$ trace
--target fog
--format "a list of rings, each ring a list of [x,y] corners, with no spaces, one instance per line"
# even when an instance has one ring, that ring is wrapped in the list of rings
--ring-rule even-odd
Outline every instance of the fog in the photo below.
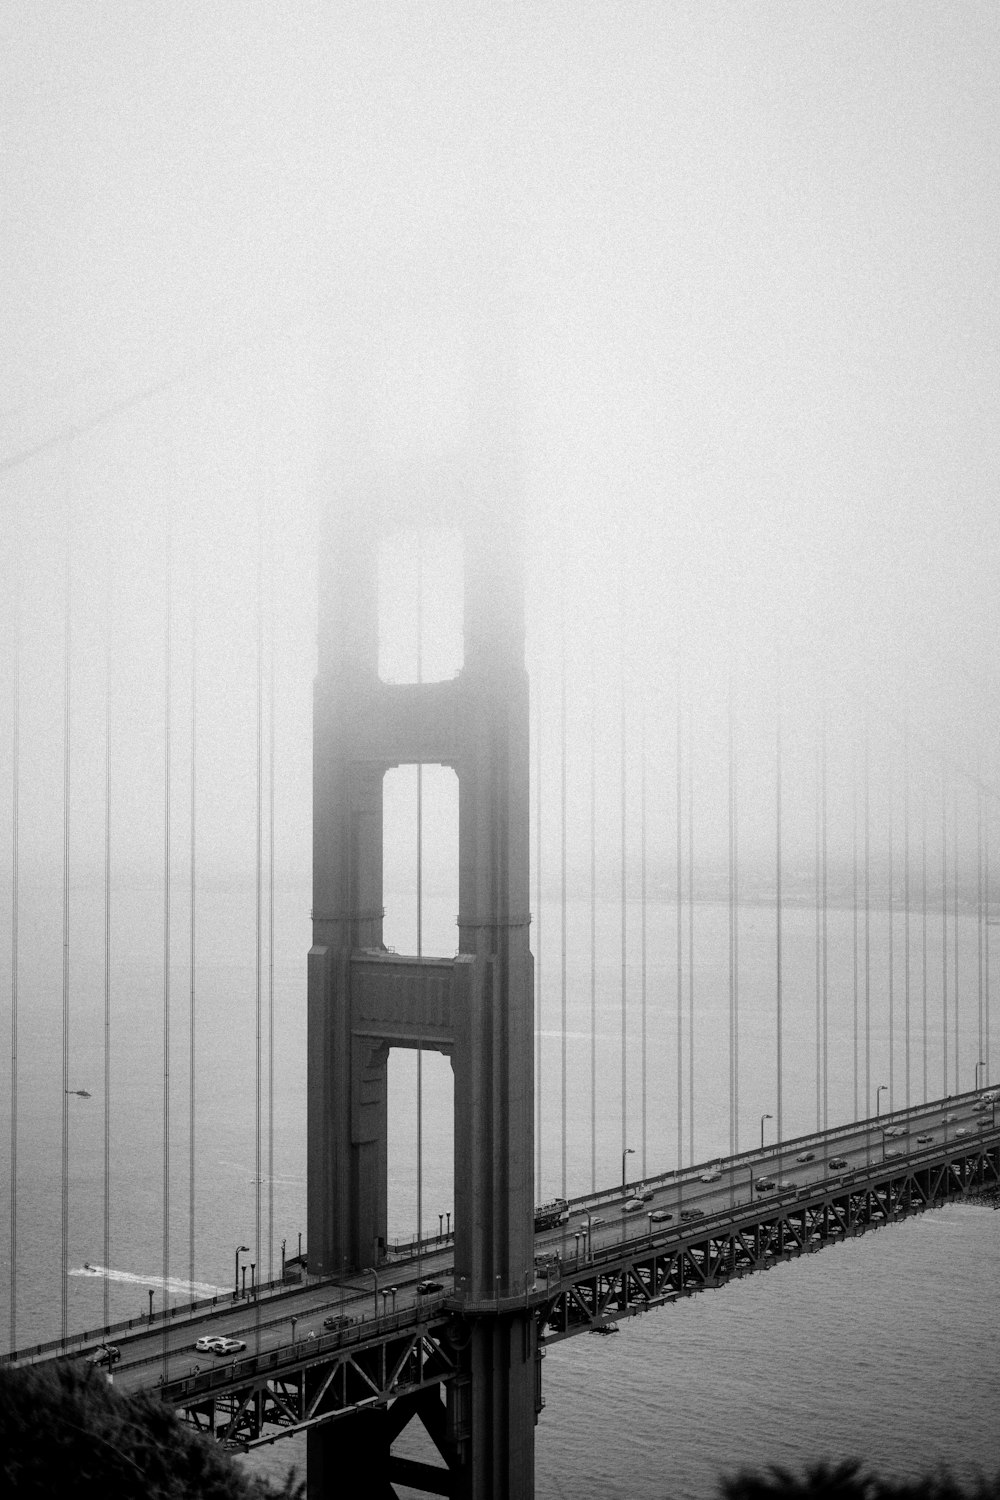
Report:
[[[535,830],[543,883],[561,880],[560,791],[565,752],[568,881],[589,881],[591,775],[600,882],[637,881],[641,858],[659,890],[675,879],[677,717],[702,879],[725,881],[731,731],[741,862],[759,886],[773,867],[779,705],[788,870],[812,879],[822,747],[825,743],[829,858],[842,872],[853,851],[867,742],[873,858],[884,864],[909,827],[960,841],[964,880],[979,837],[978,789],[996,793],[998,505],[998,15],[992,5],[895,4],[343,5],[7,7],[0,59],[5,164],[0,456],[3,462],[0,793],[11,806],[12,692],[18,674],[21,876],[46,880],[61,870],[67,638],[69,647],[73,879],[88,880],[102,860],[106,732],[110,721],[114,855],[119,876],[155,882],[161,874],[165,719],[181,866],[195,704],[202,878],[239,884],[253,868],[258,755],[274,766],[277,879],[308,885],[319,517],[349,487],[374,475],[421,498],[412,522],[440,520],[427,498],[455,462],[471,464],[499,431],[514,453],[502,504],[518,503],[526,566]],[[414,672],[414,540],[397,538],[384,571],[385,676]],[[456,627],[446,608],[455,544],[425,536],[424,677],[456,669]],[[429,882],[444,874],[450,814],[428,829]],[[499,411],[483,398],[482,367],[500,354]]]

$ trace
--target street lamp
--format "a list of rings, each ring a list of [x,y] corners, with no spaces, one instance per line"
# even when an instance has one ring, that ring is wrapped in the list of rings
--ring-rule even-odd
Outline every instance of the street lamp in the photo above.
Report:
[[[880,1118],[880,1096],[883,1091],[888,1092],[888,1085],[879,1085],[876,1091],[876,1118]]]
[[[251,1263],[250,1267],[251,1273],[251,1297],[255,1296],[255,1263]]]
[[[980,1086],[979,1081],[979,1069],[986,1067],[986,1062],[981,1059],[975,1064],[974,1087],[974,1091],[978,1091]]]
[[[626,1185],[626,1159],[628,1154],[635,1154],[634,1148],[625,1147],[622,1152],[622,1178],[623,1200],[627,1196]]]
[[[764,1124],[766,1120],[773,1119],[773,1115],[769,1113],[766,1113],[761,1116],[760,1124],[761,1132],[761,1150],[763,1153],[764,1147]]]
[[[752,1164],[747,1163],[750,1180],[750,1203],[753,1204],[754,1184],[754,1176]]]
[[[153,1288],[148,1290],[149,1306],[149,1320],[151,1323],[153,1316],[153,1304],[154,1292]]]
[[[238,1299],[240,1287],[240,1274],[239,1257],[241,1253],[249,1253],[249,1247],[245,1245],[240,1245],[236,1248],[235,1257],[234,1297]]]

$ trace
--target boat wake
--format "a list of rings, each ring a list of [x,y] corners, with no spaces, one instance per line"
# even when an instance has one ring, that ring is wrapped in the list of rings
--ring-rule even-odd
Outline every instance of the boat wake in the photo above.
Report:
[[[230,1289],[219,1287],[213,1284],[194,1282],[179,1278],[169,1277],[165,1279],[159,1275],[140,1275],[127,1271],[104,1267],[87,1261],[82,1267],[71,1269],[69,1274],[73,1276],[96,1277],[114,1282],[139,1286],[167,1292],[172,1296],[210,1296],[224,1293]]]

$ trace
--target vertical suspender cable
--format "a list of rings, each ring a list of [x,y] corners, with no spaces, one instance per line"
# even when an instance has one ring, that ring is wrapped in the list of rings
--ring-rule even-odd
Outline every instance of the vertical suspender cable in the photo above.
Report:
[[[112,568],[116,550],[111,545],[108,556],[104,602],[105,734],[104,838],[104,900],[103,967],[104,1009],[104,1109],[103,1132],[103,1309],[105,1328],[110,1324],[110,1290],[109,1273],[111,1261],[110,1228],[111,1175],[110,1168],[111,1104],[111,815],[112,651]]]
[[[990,1032],[990,823],[989,819],[990,805],[986,800],[983,839],[984,846],[983,867],[984,897],[984,1045],[983,1056],[986,1063],[985,1075],[987,1083],[991,1083],[990,1072],[991,1043]]]
[[[676,1004],[677,1008],[676,1029],[676,1063],[677,1169],[683,1165],[683,1030],[682,1023],[684,994],[683,989],[683,747],[682,688],[680,658],[678,658],[677,685],[676,750]]]
[[[821,1127],[822,1083],[822,1021],[821,1010],[822,966],[821,941],[822,935],[821,902],[821,747],[817,742],[815,757],[814,851],[814,883],[815,901],[814,924],[814,989],[815,1007],[814,1030],[815,1070],[815,1114],[817,1132]]]
[[[853,989],[853,1119],[857,1120],[859,1116],[859,993],[858,970],[859,951],[858,932],[859,902],[858,841],[858,763],[857,746],[855,741],[852,774],[852,967]]]
[[[822,1003],[822,1129],[828,1129],[829,1098],[828,1092],[829,1058],[828,993],[828,868],[827,743],[827,707],[824,695],[821,726],[821,881],[822,941],[821,945],[822,961],[821,987]]]
[[[198,666],[198,548],[193,547],[191,557],[191,607],[190,622],[191,644],[190,673],[190,750],[189,773],[190,788],[189,831],[189,1114],[188,1128],[189,1148],[189,1211],[188,1280],[194,1283],[196,1262],[196,1048],[196,889],[197,847],[196,842],[198,697],[197,688]]]
[[[694,914],[694,764],[693,741],[693,709],[689,690],[687,697],[688,705],[688,734],[687,757],[688,792],[688,1054],[688,1139],[689,1165],[695,1161],[694,1127],[695,1115],[695,1041]]]
[[[945,771],[942,767],[942,825],[941,850],[942,941],[942,1097],[948,1094],[948,1012],[948,916],[947,893],[947,797]]]
[[[422,1241],[423,1181],[422,1162],[423,1130],[423,1108],[422,1047],[418,1038],[417,1055],[417,1231],[418,1275],[421,1267]],[[416,872],[417,894],[417,956],[422,957],[423,908],[423,844],[422,835],[423,789],[422,762],[417,762],[417,867]],[[417,683],[423,683],[423,531],[418,535],[417,552]]]
[[[262,1027],[263,1013],[263,749],[263,529],[262,498],[258,490],[256,507],[255,692],[255,1179],[255,1253],[258,1276],[263,1280],[261,1183],[263,1174],[262,1125],[263,1045]],[[259,1348],[260,1320],[260,1302],[258,1297],[255,1301],[255,1329]]]
[[[268,894],[267,933],[268,970],[267,974],[268,1096],[268,1280],[274,1280],[274,892],[275,858],[274,845],[275,815],[275,631],[273,543],[273,525],[268,525],[269,582],[268,713],[268,820],[267,846],[268,854],[267,887]]]
[[[171,882],[171,733],[173,544],[172,529],[172,499],[169,493],[166,499],[164,656],[164,784],[163,863],[164,888],[163,901],[163,1107],[162,1266],[163,1288],[162,1356],[165,1375],[167,1367],[170,1247],[170,999]]]
[[[21,572],[19,516],[14,515],[15,541],[13,600],[13,694],[11,721],[11,835],[11,1034],[10,1151],[9,1219],[10,1226],[9,1338],[11,1350],[17,1348],[17,1275],[19,1253],[17,1227],[18,1136],[18,1000],[19,961],[18,950],[19,928],[19,772],[20,750],[20,696]]]
[[[911,1101],[911,1026],[910,1003],[910,856],[909,833],[909,752],[908,729],[904,722],[903,761],[903,876],[904,898],[904,1030],[905,1076],[904,1099],[905,1107],[909,1109]]]
[[[620,905],[621,1033],[620,1083],[621,1087],[621,1143],[623,1154],[627,1147],[627,764],[625,650],[625,613],[624,580],[620,577],[619,610],[620,740],[620,816],[621,872]]]
[[[959,809],[958,801],[959,791],[957,781],[953,789],[953,911],[954,1016],[954,1094],[960,1093],[960,1050],[959,1046],[960,1034],[959,937],[958,913],[959,901],[958,831]]]
[[[777,665],[777,692],[775,742],[775,954],[776,1026],[776,1137],[779,1143],[783,1140],[783,1009],[782,854],[782,725],[781,664],[779,655]]]
[[[560,574],[559,615],[560,641],[560,951],[560,1004],[561,1034],[560,1070],[561,1134],[561,1197],[567,1198],[567,843],[567,691],[566,668],[565,589],[564,570]]]
[[[536,848],[535,871],[536,894],[535,949],[536,1021],[535,1049],[536,1069],[535,1130],[536,1162],[536,1199],[542,1199],[543,1123],[542,1099],[543,1095],[543,923],[542,900],[542,712],[541,667],[539,663],[539,679],[535,696],[535,825]]]
[[[865,1119],[871,1116],[871,1034],[870,1017],[871,964],[870,941],[870,732],[869,711],[866,703],[864,727],[863,766],[863,831],[864,853],[864,1009],[865,1031]]]
[[[646,822],[646,741],[645,696],[640,703],[640,1005],[641,1027],[641,1161],[643,1178],[647,1170],[647,845]]]
[[[730,658],[727,697],[728,806],[728,971],[729,993],[729,1071],[730,1155],[736,1155],[736,1099],[735,1095],[736,1055],[735,944],[735,778],[733,722],[733,697],[732,662]]]
[[[597,723],[596,700],[596,659],[592,640],[591,648],[590,717],[590,950],[590,1084],[591,1124],[591,1192],[596,1191],[596,986],[596,733]]]
[[[987,1055],[984,1051],[983,1000],[983,944],[984,938],[983,915],[983,851],[982,828],[983,798],[981,786],[981,772],[977,772],[977,974],[978,1023],[977,1032],[977,1059],[988,1061]]]
[[[889,783],[887,788],[889,827],[888,831],[889,849],[889,1114],[895,1109],[895,1017],[894,1010],[895,988],[895,876],[894,821],[892,817],[892,747],[889,747]]]
[[[922,1089],[924,1103],[928,1097],[928,892],[927,869],[927,797],[925,788],[922,804],[921,878],[922,886]]]
[[[69,1123],[70,987],[69,938],[70,773],[71,763],[71,696],[72,690],[71,649],[73,522],[72,494],[68,490],[65,553],[63,643],[63,836],[62,859],[62,1136],[61,1169],[61,1335],[64,1340],[68,1333],[69,1160]]]

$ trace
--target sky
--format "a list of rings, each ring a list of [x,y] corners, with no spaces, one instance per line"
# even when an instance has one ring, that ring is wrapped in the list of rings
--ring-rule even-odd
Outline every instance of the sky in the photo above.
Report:
[[[913,737],[914,806],[960,770],[963,839],[972,836],[971,778],[1000,789],[996,741],[998,604],[1000,16],[992,3],[514,4],[8,3],[0,14],[0,132],[3,136],[0,391],[4,580],[2,690],[11,702],[14,619],[19,608],[25,858],[55,868],[61,845],[65,593],[70,595],[76,848],[100,831],[106,623],[110,618],[118,847],[137,862],[162,810],[167,552],[170,556],[174,795],[187,797],[190,663],[195,652],[208,865],[219,872],[248,858],[256,747],[257,597],[261,591],[265,744],[273,715],[287,878],[298,878],[309,838],[309,686],[315,667],[318,515],[371,459],[424,474],[476,441],[469,386],[485,338],[506,348],[527,556],[529,655],[545,795],[560,779],[559,675],[566,653],[569,803],[586,808],[592,736],[608,870],[616,857],[623,679],[630,849],[637,847],[640,743],[645,743],[653,855],[669,867],[678,682],[706,855],[725,859],[728,702],[737,719],[745,858],[766,860],[773,831],[775,718],[781,679],[789,840],[808,854],[820,723],[828,722],[834,847],[845,855],[865,704],[869,706],[883,845],[907,727]],[[584,832],[571,841],[570,865],[586,865]],[[543,813],[547,869],[559,833]],[[10,734],[0,765],[9,801]]]

